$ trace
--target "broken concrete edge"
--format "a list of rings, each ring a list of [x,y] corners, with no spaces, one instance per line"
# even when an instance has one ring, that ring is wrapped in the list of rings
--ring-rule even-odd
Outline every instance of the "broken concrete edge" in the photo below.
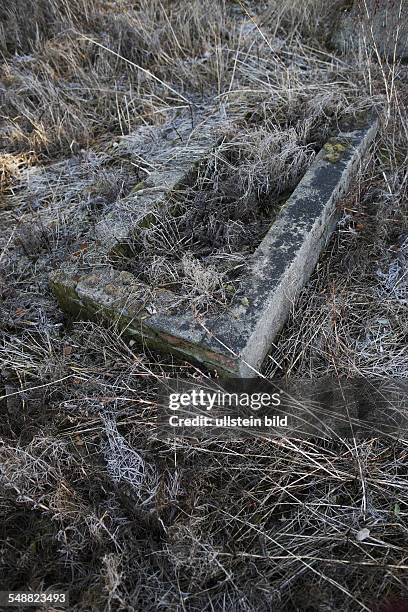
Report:
[[[103,256],[107,254],[113,257],[120,254],[132,238],[131,229],[141,224],[148,218],[152,211],[157,210],[177,192],[185,189],[191,184],[198,166],[203,159],[207,158],[218,144],[220,139],[219,132],[223,126],[224,130],[230,122],[217,116],[211,116],[200,120],[201,130],[187,126],[185,122],[174,127],[176,142],[169,159],[162,153],[157,153],[154,162],[154,168],[132,193],[115,205],[114,209],[98,222],[95,228],[95,250]]]
[[[138,213],[123,215],[122,211],[118,210],[105,217],[97,226],[96,233],[100,243],[99,253],[103,256],[107,256],[110,261],[127,255],[131,255],[132,251],[131,245],[136,232],[136,228],[147,228],[156,222],[161,209],[171,200],[172,196],[188,188],[192,183],[192,177],[203,156],[208,156],[212,148],[203,150],[202,156],[174,169],[169,180],[160,187],[150,187],[140,191],[141,199],[137,193],[133,196],[133,204],[137,204]]]
[[[216,368],[221,375],[245,377],[255,376],[276,335],[281,329],[296,297],[309,277],[336,223],[336,204],[347,190],[356,168],[376,133],[378,122],[374,120],[367,127],[341,134],[338,140],[329,139],[331,144],[342,144],[334,149],[336,156],[333,160],[333,148],[323,148],[286,204],[252,257],[251,272],[243,281],[241,290],[229,311],[197,321],[189,313],[173,315],[169,313],[168,302],[165,290],[155,294],[156,314],[150,314],[139,294],[148,294],[152,289],[138,282],[131,274],[115,270],[110,266],[78,276],[67,270],[54,272],[51,276],[51,286],[62,308],[75,315],[98,318],[115,325],[124,333],[135,338],[142,344]],[[250,298],[243,301],[242,296]]]
[[[194,361],[218,369],[231,375],[235,373],[235,359],[216,351],[217,346],[212,349],[201,345],[206,334],[205,330],[196,323],[192,324],[189,316],[173,316],[149,315],[145,300],[134,298],[132,292],[132,283],[124,282],[124,276],[134,278],[129,273],[117,271],[109,266],[97,273],[78,275],[69,270],[55,270],[50,275],[50,286],[61,308],[72,316],[95,320],[100,320],[116,329],[120,333],[137,340],[139,344],[146,345],[161,352],[174,353],[181,359],[189,358]],[[147,293],[150,289],[141,283],[133,283],[136,295],[145,288]],[[113,297],[111,289],[114,286],[119,288],[117,295]],[[122,291],[126,286],[127,295]],[[172,327],[168,324],[172,319]]]

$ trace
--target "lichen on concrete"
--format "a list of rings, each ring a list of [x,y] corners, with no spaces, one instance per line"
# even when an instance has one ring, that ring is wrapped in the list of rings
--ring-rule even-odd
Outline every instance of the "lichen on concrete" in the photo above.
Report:
[[[338,138],[328,141],[278,215],[263,240],[249,260],[249,273],[243,278],[240,289],[226,312],[197,319],[190,313],[174,311],[174,294],[168,290],[154,288],[140,282],[129,272],[119,271],[106,263],[87,272],[80,272],[72,266],[51,275],[51,286],[62,308],[71,314],[96,318],[117,326],[127,334],[162,351],[169,352],[217,369],[222,375],[249,376],[256,374],[273,340],[284,324],[293,302],[314,268],[321,250],[325,245],[336,222],[338,201],[347,190],[351,180],[377,130],[377,122],[371,119],[366,127],[340,134]]]
[[[323,147],[324,153],[324,159],[333,163],[334,163],[340,160],[350,144],[345,141],[335,140],[337,139],[332,139],[325,143]]]

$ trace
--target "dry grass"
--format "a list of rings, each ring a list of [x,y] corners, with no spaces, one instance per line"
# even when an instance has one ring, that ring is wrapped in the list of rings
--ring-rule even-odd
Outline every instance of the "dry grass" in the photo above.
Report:
[[[195,2],[188,4],[187,13],[175,6],[165,7],[159,0],[134,3],[112,2],[107,5],[104,1],[68,3],[50,1],[39,4],[34,20],[27,20],[24,11],[18,5],[7,10],[4,24],[3,49],[10,52],[3,63],[1,74],[3,115],[6,121],[0,135],[0,143],[9,150],[29,149],[48,154],[74,152],[109,133],[127,133],[143,122],[160,120],[160,110],[174,104],[174,97],[186,105],[182,91],[192,86],[201,91],[216,79],[221,88],[223,58],[212,55],[227,38],[233,43],[234,28],[227,30],[225,26],[225,13],[211,3]],[[21,48],[18,40],[26,41],[28,48]],[[6,34],[11,36],[14,47],[7,43]],[[23,51],[25,55],[11,56],[14,51]]]
[[[226,305],[239,286],[239,279],[245,268],[245,259],[256,249],[282,205],[296,185],[314,156],[314,150],[319,145],[315,140],[309,143],[310,132],[299,120],[294,128],[282,129],[275,125],[237,126],[233,135],[226,133],[220,137],[221,141],[199,165],[186,189],[171,196],[166,203],[161,202],[149,213],[154,215],[154,220],[147,224],[140,223],[126,249],[128,256],[115,262],[117,267],[131,271],[141,280],[152,286],[166,288],[183,297],[184,304],[200,311],[216,310]],[[180,298],[176,305],[180,309]],[[319,143],[323,137],[319,133]]]
[[[183,202],[184,238],[206,228],[206,236],[182,247],[176,259],[159,249],[158,227],[143,239],[152,243],[148,261],[151,283],[178,283],[200,311],[215,297],[223,304],[227,299],[223,266],[241,267],[243,243],[251,250],[257,234],[248,232],[248,222],[259,223],[259,206],[292,189],[316,149],[335,124],[372,107],[381,119],[380,135],[343,208],[342,221],[263,368],[266,376],[315,377],[331,374],[346,376],[407,377],[407,143],[407,84],[403,66],[383,62],[369,43],[353,56],[337,57],[325,45],[332,6],[325,2],[121,2],[45,0],[31,5],[31,19],[27,19],[25,1],[0,9],[2,62],[0,92],[1,115],[0,278],[0,556],[3,589],[70,589],[72,611],[104,610],[345,612],[374,611],[379,601],[406,594],[408,501],[406,440],[290,440],[167,444],[156,439],[157,385],[168,376],[181,375],[196,381],[208,374],[144,350],[112,329],[64,319],[48,289],[47,274],[69,255],[80,258],[101,216],[120,207],[149,168],[113,152],[112,140],[139,127],[166,123],[169,109],[200,103],[232,117],[245,114],[240,130],[227,136],[214,157],[201,166],[196,184]],[[199,220],[200,200],[215,214],[213,226]],[[212,231],[218,251],[202,252]],[[164,236],[169,241],[169,220],[161,211]],[[209,205],[209,195],[222,198],[223,206]],[[219,223],[231,233],[222,238]]]
[[[170,289],[176,296],[176,309],[193,307],[194,312],[218,311],[228,305],[238,289],[249,257],[260,243],[272,223],[330,133],[336,133],[338,121],[348,116],[347,110],[327,96],[312,112],[300,103],[296,111],[282,126],[273,115],[265,119],[250,112],[246,120],[242,118],[222,128],[218,143],[202,160],[188,179],[188,185],[171,194],[165,202],[161,201],[148,212],[149,223],[144,218],[132,233],[132,238],[123,244],[126,255],[114,259],[114,266],[131,272],[142,282],[155,287]]]
[[[279,345],[272,352],[266,370],[270,376],[282,373],[300,376],[320,375],[406,377],[408,360],[406,336],[408,327],[406,276],[406,258],[407,214],[406,197],[408,186],[406,173],[402,169],[406,161],[406,136],[398,121],[387,127],[367,163],[362,176],[344,205],[344,211],[335,236],[321,260],[317,270],[295,306],[290,320],[280,338]]]

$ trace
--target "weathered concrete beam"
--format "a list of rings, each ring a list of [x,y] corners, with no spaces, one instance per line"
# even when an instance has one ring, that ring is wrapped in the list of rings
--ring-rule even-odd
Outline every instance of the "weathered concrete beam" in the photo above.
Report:
[[[338,218],[337,202],[345,195],[363,157],[377,130],[377,121],[371,121],[368,125],[343,133],[327,142],[298,186],[284,206],[265,237],[251,257],[249,272],[241,283],[241,287],[229,309],[221,314],[208,316],[201,320],[194,320],[192,313],[174,314],[174,294],[143,285],[130,273],[118,271],[109,266],[95,268],[89,273],[81,273],[68,267],[51,275],[51,286],[63,309],[79,316],[96,317],[116,325],[127,334],[148,345],[215,368],[225,375],[244,377],[256,375],[274,339],[284,324],[293,302],[311,274]]]
[[[199,120],[193,129],[190,119],[183,116],[165,130],[151,127],[140,128],[135,135],[123,136],[114,153],[131,158],[137,166],[143,163],[149,168],[147,176],[136,187],[130,195],[120,201],[111,212],[99,221],[95,228],[95,240],[101,245],[103,253],[114,252],[116,247],[129,238],[129,229],[146,216],[152,208],[160,205],[171,193],[184,188],[189,184],[196,164],[216,145],[219,129],[226,126],[226,122],[216,116]],[[143,137],[148,143],[144,152],[140,144]],[[142,149],[142,156],[136,152]]]

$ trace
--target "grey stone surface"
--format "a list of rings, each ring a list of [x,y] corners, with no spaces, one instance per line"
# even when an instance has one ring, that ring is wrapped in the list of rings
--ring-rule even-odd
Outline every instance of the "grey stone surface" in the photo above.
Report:
[[[108,265],[96,267],[88,271],[67,266],[51,275],[51,286],[63,309],[77,316],[96,317],[115,324],[128,335],[155,348],[214,367],[222,374],[248,377],[256,374],[274,339],[284,324],[294,300],[314,269],[320,253],[335,226],[338,215],[336,205],[346,192],[362,158],[377,130],[377,122],[373,120],[366,125],[340,133],[338,137],[327,142],[300,183],[284,206],[263,240],[251,257],[248,274],[242,281],[240,290],[226,312],[196,320],[191,313],[174,314],[174,296],[169,291],[146,286],[129,273],[118,271]]]
[[[354,2],[346,2],[340,10],[337,23],[333,30],[332,37],[332,43],[336,49],[342,52],[347,52],[362,46],[376,44],[379,55],[392,60],[395,54],[396,59],[408,60],[408,2],[404,0],[354,0]]]
[[[190,117],[183,115],[174,121],[172,126],[160,129],[150,126],[145,126],[132,135],[123,137],[115,150],[115,154],[126,156],[136,165],[146,168],[146,178],[137,185],[133,192],[100,221],[95,227],[95,236],[105,250],[110,251],[128,238],[130,226],[140,221],[171,192],[188,184],[194,165],[216,144],[218,132],[222,126],[225,130],[227,122],[218,116],[195,118],[194,123]]]

